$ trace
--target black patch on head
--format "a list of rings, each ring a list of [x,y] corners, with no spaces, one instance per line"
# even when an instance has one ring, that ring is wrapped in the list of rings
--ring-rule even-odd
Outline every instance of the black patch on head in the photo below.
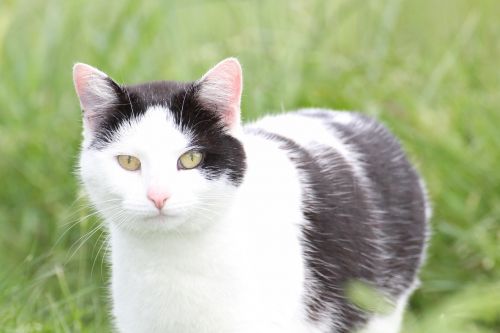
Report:
[[[222,121],[222,117],[215,106],[204,103],[198,93],[201,86],[196,82],[184,83],[168,81],[162,81],[121,87],[108,78],[110,85],[116,93],[117,101],[101,112],[100,119],[90,148],[101,149],[114,140],[116,131],[124,124],[144,115],[148,108],[154,106],[162,106],[169,109],[178,128],[185,133],[191,135],[192,139],[191,144],[197,146],[204,154],[204,159],[200,167],[208,179],[216,179],[226,174],[233,184],[237,185],[242,182],[246,168],[246,156],[241,142],[229,134]]]
[[[182,131],[192,134],[193,138],[192,144],[202,147],[205,156],[201,168],[206,171],[206,175],[211,178],[217,178],[226,173],[233,183],[238,184],[242,181],[246,168],[246,157],[243,146],[240,141],[227,133],[227,129],[222,120],[221,111],[217,109],[217,106],[210,103],[206,103],[199,97],[200,86],[199,82],[186,86],[183,92],[177,94],[172,97],[168,106],[174,116],[175,121]]]
[[[116,95],[116,100],[105,109],[99,111],[99,121],[95,130],[94,137],[91,146],[92,148],[101,149],[114,140],[117,130],[125,123],[130,122],[142,116],[149,107],[157,105],[163,106],[167,106],[170,98],[181,91],[186,84],[176,82],[162,81],[130,86],[121,86],[117,84],[109,78],[105,78],[109,85],[114,91]]]

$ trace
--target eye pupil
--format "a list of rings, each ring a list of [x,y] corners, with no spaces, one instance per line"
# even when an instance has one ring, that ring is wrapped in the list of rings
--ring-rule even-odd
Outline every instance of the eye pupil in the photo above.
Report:
[[[131,160],[132,160],[130,155],[129,157],[128,155],[127,163],[130,164],[131,164]]]

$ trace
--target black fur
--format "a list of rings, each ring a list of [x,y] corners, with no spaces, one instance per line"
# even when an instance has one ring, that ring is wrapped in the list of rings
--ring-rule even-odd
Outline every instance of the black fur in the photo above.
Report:
[[[227,175],[231,182],[236,185],[242,181],[246,168],[246,160],[244,150],[240,142],[228,134],[219,111],[214,106],[204,102],[199,96],[199,83],[185,83],[162,81],[130,86],[119,86],[108,78],[108,83],[116,93],[117,101],[109,106],[107,110],[100,110],[100,120],[96,128],[91,148],[102,149],[114,139],[114,135],[122,124],[142,116],[150,106],[163,106],[171,112],[177,125],[182,131],[193,135],[193,145],[199,146],[205,155],[201,167],[207,178],[212,179]]]
[[[380,223],[382,235],[386,235],[384,242],[387,251],[392,254],[397,254],[390,261],[386,261],[384,267],[386,271],[382,278],[384,288],[395,297],[410,287],[418,270],[427,234],[427,229],[425,211],[425,195],[422,191],[418,174],[409,162],[396,138],[382,125],[370,117],[360,114],[351,114],[361,126],[351,127],[335,121],[335,113],[324,111],[302,111],[303,115],[315,117],[323,117],[325,123],[342,136],[345,143],[351,145],[361,153],[360,158],[372,189],[371,193],[374,198],[374,203],[381,216],[383,223]]]
[[[306,286],[309,290],[305,300],[311,321],[324,320],[330,306],[338,310],[337,315],[330,314],[330,327],[335,327],[335,333],[346,333],[362,327],[370,316],[351,303],[345,290],[350,282],[360,281],[375,287],[388,297],[394,300],[413,283],[418,269],[425,240],[424,199],[417,175],[403,155],[398,143],[381,125],[366,117],[361,117],[360,121],[367,123],[366,130],[361,132],[335,123],[333,112],[301,112],[304,116],[321,117],[326,126],[330,126],[348,138],[347,142],[353,144],[363,158],[366,173],[370,183],[368,188],[357,179],[354,172],[341,155],[329,146],[315,144],[314,149],[299,146],[293,139],[257,129],[248,131],[280,143],[281,148],[288,152],[289,157],[308,184],[304,184],[303,214],[308,223],[303,229],[303,244],[306,267],[315,282],[315,286]],[[372,240],[381,239],[378,243]]]

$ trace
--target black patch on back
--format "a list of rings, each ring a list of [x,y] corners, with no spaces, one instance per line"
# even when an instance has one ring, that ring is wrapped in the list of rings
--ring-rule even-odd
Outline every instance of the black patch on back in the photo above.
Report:
[[[308,223],[303,229],[304,262],[309,273],[316,283],[307,293],[305,300],[310,319],[314,321],[324,320],[331,304],[339,313],[331,314],[330,326],[337,333],[350,333],[362,327],[371,315],[354,305],[348,300],[345,288],[351,282],[360,281],[374,287],[394,301],[414,283],[420,264],[426,236],[425,203],[418,175],[409,163],[396,139],[381,125],[369,117],[352,114],[363,126],[350,127],[334,121],[335,112],[325,111],[300,111],[300,115],[320,119],[326,128],[331,128],[342,135],[342,141],[355,148],[362,160],[359,166],[364,170],[369,184],[361,183],[343,157],[330,146],[317,144],[313,148],[300,146],[291,139],[259,129],[251,129],[250,132],[278,142],[308,184],[303,184],[302,212]]]
[[[101,149],[114,140],[116,131],[124,124],[144,115],[148,108],[154,106],[162,106],[169,109],[177,126],[185,133],[189,133],[193,138],[192,144],[200,147],[204,154],[204,159],[200,167],[208,179],[214,179],[226,175],[234,185],[241,184],[246,168],[246,156],[242,145],[240,141],[228,134],[217,109],[212,105],[205,103],[199,98],[198,93],[200,86],[196,82],[184,83],[169,81],[161,81],[129,86],[120,86],[108,79],[117,96],[117,101],[106,110],[102,111],[101,119],[95,133],[91,148]]]
[[[350,282],[362,281],[373,285],[376,278],[376,269],[379,264],[377,256],[378,249],[369,241],[375,238],[374,227],[368,225],[372,222],[366,198],[350,168],[339,154],[328,146],[319,147],[314,156],[292,140],[276,134],[257,129],[249,131],[280,143],[280,147],[287,152],[290,159],[299,171],[307,180],[309,185],[302,199],[302,212],[309,224],[303,228],[303,243],[306,268],[310,273],[316,283],[311,294],[307,295],[305,300],[310,319],[314,321],[320,320],[324,314],[328,314],[328,306],[332,305],[339,311],[338,318],[331,318],[331,327],[337,327],[336,333],[344,333],[351,332],[367,321],[368,315],[349,301],[345,289]],[[328,169],[319,163],[318,154],[324,159],[332,163]]]
[[[361,160],[367,177],[370,181],[375,203],[383,221],[380,225],[385,238],[384,243],[387,252],[392,255],[391,260],[386,261],[384,266],[385,272],[381,276],[382,288],[395,297],[399,295],[413,284],[422,259],[422,254],[428,232],[425,214],[425,200],[420,183],[419,176],[408,160],[396,138],[383,126],[373,118],[360,114],[350,113],[356,123],[362,126],[351,126],[335,121],[335,113],[318,110],[301,112],[302,115],[319,118],[323,120],[325,124],[341,134],[344,142],[356,148],[360,153]]]

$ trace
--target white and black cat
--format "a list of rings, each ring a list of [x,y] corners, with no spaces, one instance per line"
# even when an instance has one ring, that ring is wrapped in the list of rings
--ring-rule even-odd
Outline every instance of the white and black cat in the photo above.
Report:
[[[423,184],[395,138],[379,123],[361,114],[310,109],[267,117],[245,126],[240,124],[240,101],[242,90],[242,72],[238,60],[230,58],[218,64],[197,81],[185,83],[164,81],[127,86],[117,84],[104,73],[85,64],[74,65],[74,81],[83,111],[83,140],[79,168],[82,183],[92,202],[104,218],[110,233],[112,274],[111,289],[115,324],[118,332],[225,333],[255,332],[318,333],[345,333],[349,332],[392,333],[398,332],[405,305],[417,282],[416,276],[423,259],[429,210]],[[372,287],[393,305],[392,313],[383,314],[368,313],[351,303],[345,288],[352,281],[359,281]]]

